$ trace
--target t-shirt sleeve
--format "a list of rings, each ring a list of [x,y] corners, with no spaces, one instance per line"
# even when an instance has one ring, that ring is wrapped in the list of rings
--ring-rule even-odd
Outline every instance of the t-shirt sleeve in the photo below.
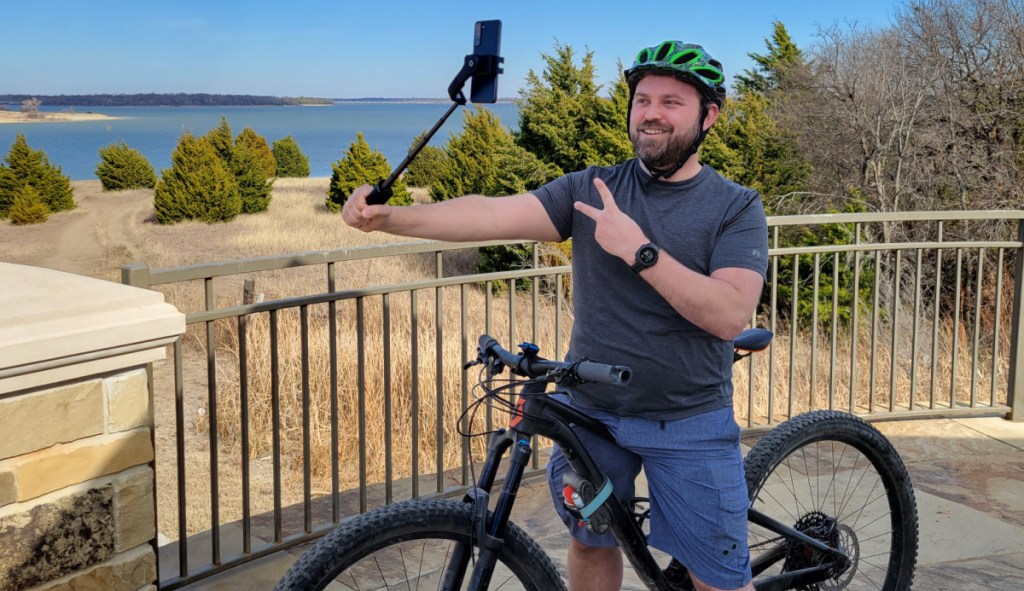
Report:
[[[562,240],[566,240],[572,236],[572,228],[575,196],[580,180],[581,173],[571,173],[562,176],[546,184],[532,192],[541,202]]]
[[[756,192],[750,190],[747,198],[741,201],[737,210],[725,220],[712,255],[710,267],[711,272],[724,268],[743,268],[753,270],[766,277],[768,266],[768,237],[767,222],[761,199]]]

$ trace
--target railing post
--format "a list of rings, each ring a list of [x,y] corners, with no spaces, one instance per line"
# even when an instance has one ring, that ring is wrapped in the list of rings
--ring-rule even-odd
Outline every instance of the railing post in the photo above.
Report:
[[[1022,314],[1022,296],[1024,296],[1024,220],[1019,220],[1018,225],[1018,231],[1017,240],[1023,244],[1017,248],[1015,269],[1012,317],[1012,324],[1007,392],[1007,405],[1011,408],[1006,418],[1012,421],[1024,421],[1024,342],[1024,314]]]
[[[150,269],[148,265],[143,263],[132,263],[121,266],[121,280],[123,284],[144,289],[150,288]]]

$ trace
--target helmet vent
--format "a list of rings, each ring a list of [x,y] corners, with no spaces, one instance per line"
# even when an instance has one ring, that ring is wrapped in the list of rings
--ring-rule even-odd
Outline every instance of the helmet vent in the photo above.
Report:
[[[674,55],[670,60],[671,64],[680,65],[688,63],[692,61],[701,55],[699,51],[691,49],[685,50]]]
[[[658,48],[655,57],[655,61],[661,61],[665,60],[674,47],[674,43],[670,42],[663,42]]]
[[[719,84],[722,80],[723,77],[720,72],[714,70],[709,68],[699,67],[693,69],[693,72],[705,78],[710,81],[714,84]]]

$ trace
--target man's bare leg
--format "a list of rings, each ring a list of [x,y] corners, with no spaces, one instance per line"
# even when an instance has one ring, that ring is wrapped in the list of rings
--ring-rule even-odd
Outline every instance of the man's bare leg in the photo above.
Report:
[[[623,560],[621,550],[617,547],[612,548],[588,546],[572,538],[568,552],[567,564],[569,573],[569,591],[620,591],[623,577]]]

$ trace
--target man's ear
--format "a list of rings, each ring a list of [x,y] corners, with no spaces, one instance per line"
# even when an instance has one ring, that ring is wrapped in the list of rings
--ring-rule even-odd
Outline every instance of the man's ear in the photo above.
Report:
[[[709,101],[707,109],[707,113],[704,120],[702,128],[705,132],[709,130],[717,120],[720,113],[720,109],[717,103]]]

